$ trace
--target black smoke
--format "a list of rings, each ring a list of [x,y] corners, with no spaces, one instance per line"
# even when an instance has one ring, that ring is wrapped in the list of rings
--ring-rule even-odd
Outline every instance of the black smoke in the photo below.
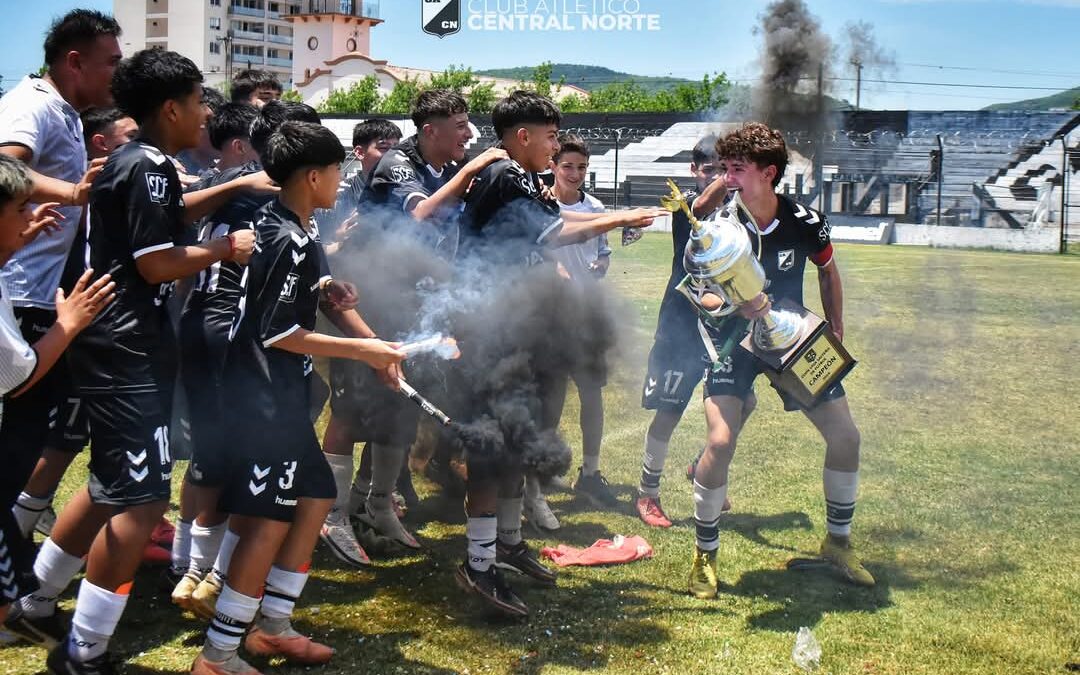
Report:
[[[620,335],[628,334],[626,313],[602,285],[583,286],[558,276],[553,263],[527,265],[526,261],[535,250],[526,238],[512,234],[528,228],[515,227],[513,210],[505,209],[503,231],[511,234],[477,240],[465,238],[458,248],[431,237],[430,223],[418,224],[400,213],[368,212],[350,235],[353,240],[334,261],[335,273],[357,284],[361,295],[360,311],[384,339],[410,342],[439,333],[457,338],[462,357],[453,361],[441,361],[428,354],[408,360],[405,373],[411,384],[452,418],[451,441],[464,452],[470,470],[496,471],[520,467],[544,476],[564,474],[570,464],[570,449],[557,432],[558,419],[548,394],[575,369],[604,367],[615,355]],[[458,249],[452,260],[437,252]]]
[[[830,63],[833,50],[832,42],[822,29],[819,20],[811,13],[804,0],[776,0],[768,4],[759,18],[760,24],[755,31],[762,36],[761,77],[753,92],[754,109],[757,117],[773,124],[791,116],[804,115],[817,104],[820,80],[823,95],[830,77]]]

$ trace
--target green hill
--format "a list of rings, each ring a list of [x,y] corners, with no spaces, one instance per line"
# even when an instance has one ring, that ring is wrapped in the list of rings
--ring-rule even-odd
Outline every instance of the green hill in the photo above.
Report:
[[[564,76],[566,84],[577,86],[588,91],[592,91],[610,83],[632,81],[640,85],[651,94],[670,87],[678,83],[691,81],[684,78],[643,76],[620,72],[603,67],[575,64],[552,64],[552,80],[556,82]],[[530,80],[534,68],[529,66],[522,67],[475,70],[475,74],[509,79]]]
[[[1001,111],[1043,111],[1053,109],[1071,109],[1080,99],[1080,87],[1076,87],[1049,96],[987,106],[984,110]]]

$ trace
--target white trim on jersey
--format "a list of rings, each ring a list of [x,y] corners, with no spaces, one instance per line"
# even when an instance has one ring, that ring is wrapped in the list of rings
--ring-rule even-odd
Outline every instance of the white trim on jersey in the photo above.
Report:
[[[403,213],[410,213],[412,209],[414,209],[419,202],[427,199],[429,195],[422,192],[414,192],[409,194],[408,194],[402,204]],[[415,197],[419,197],[419,201],[410,208],[411,200]]]
[[[762,236],[767,235],[774,231],[780,224],[779,218],[772,221],[765,229],[759,231]],[[754,228],[753,223],[748,222],[744,224],[747,228],[753,235]]]
[[[294,324],[293,326],[282,332],[263,341],[263,347],[269,347],[278,341],[294,333],[302,327],[298,324]]]
[[[248,279],[249,267],[245,266],[241,277],[240,284],[242,291],[237,306],[237,313],[230,328],[228,339],[230,343],[233,341],[246,313],[246,308],[248,289]]]
[[[172,248],[175,246],[172,242],[168,242],[143,248],[136,251],[132,254],[134,259],[137,259],[142,256],[148,254]]]
[[[541,233],[537,238],[535,243],[539,244],[543,244],[548,235],[559,227],[563,226],[564,222],[563,218],[559,218]]]

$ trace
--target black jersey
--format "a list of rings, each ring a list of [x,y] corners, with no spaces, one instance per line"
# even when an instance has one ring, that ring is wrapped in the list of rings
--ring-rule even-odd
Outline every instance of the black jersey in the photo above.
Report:
[[[150,284],[138,271],[136,260],[143,255],[171,248],[184,235],[182,186],[172,162],[161,150],[144,138],[126,144],[111,154],[90,192],[86,256],[89,264],[98,274],[109,272],[116,284],[116,297],[74,341],[68,353],[76,388],[83,394],[114,392],[151,392],[174,385],[162,378],[175,372],[176,339],[167,315],[166,304],[175,282]]]
[[[180,346],[185,358],[196,358],[205,362],[209,372],[220,373],[224,365],[225,352],[237,319],[243,294],[243,277],[246,267],[232,261],[220,261],[201,271],[196,278],[183,310],[180,326]],[[251,229],[257,211],[272,199],[272,195],[249,193],[238,195],[200,222],[197,241],[202,244],[243,229]],[[257,163],[252,162],[216,173],[204,187],[213,187],[262,170]]]
[[[527,171],[513,159],[495,161],[479,172],[465,196],[465,207],[462,215],[463,227],[473,240],[473,245],[483,245],[484,240],[494,245],[487,255],[495,254],[504,262],[526,262],[529,266],[545,261],[544,252],[561,230],[563,222],[557,202],[543,193],[541,181],[536,173]]]
[[[321,246],[314,231],[304,228],[296,215],[275,199],[260,209],[254,218],[258,247],[248,266],[239,324],[230,347],[225,368],[225,394],[230,403],[243,410],[245,422],[274,424],[293,419],[308,420],[308,384],[306,376],[312,366],[310,357],[275,348],[274,343],[300,329],[314,330],[319,302],[320,286],[323,276]]]
[[[683,296],[676,288],[686,275],[684,263],[685,252],[691,231],[691,225],[685,213],[680,210],[673,213],[672,220],[672,234],[673,252],[670,276],[661,302],[655,336],[656,341],[674,342],[700,345],[700,338],[697,328],[697,314]],[[684,195],[691,209],[699,194],[694,191],[685,191]]]
[[[419,150],[418,137],[414,135],[400,143],[383,156],[368,177],[364,195],[357,203],[385,206],[404,211],[414,197],[427,198],[434,194],[456,174],[459,168],[456,163],[450,162],[443,166],[441,170],[437,170],[424,159]]]
[[[809,257],[818,266],[827,265],[831,260],[832,250],[830,238],[830,225],[824,214],[804,206],[783,195],[778,195],[778,206],[775,220],[761,231],[761,246],[759,258],[769,283],[766,291],[775,302],[785,298],[803,305],[803,281],[806,261]],[[758,253],[758,239],[753,227],[740,211],[756,253]]]

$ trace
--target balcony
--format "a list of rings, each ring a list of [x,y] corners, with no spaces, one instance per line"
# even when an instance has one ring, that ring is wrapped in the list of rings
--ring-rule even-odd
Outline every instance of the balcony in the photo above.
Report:
[[[232,32],[232,36],[237,39],[251,40],[254,41],[263,42],[265,35],[264,33],[248,31],[234,30]]]
[[[379,2],[371,0],[301,0],[297,13],[308,14],[318,14],[331,13],[342,14],[362,18],[379,19],[380,15]]]
[[[270,34],[266,34],[266,41],[271,42],[282,44],[291,45],[293,44],[293,37],[291,36],[280,35]]]
[[[230,5],[229,8],[230,13],[248,16],[259,17],[261,18],[265,16],[265,8],[254,8],[237,5]]]
[[[269,57],[268,56],[265,60],[266,65],[275,66],[285,68],[292,68],[292,59]]]

